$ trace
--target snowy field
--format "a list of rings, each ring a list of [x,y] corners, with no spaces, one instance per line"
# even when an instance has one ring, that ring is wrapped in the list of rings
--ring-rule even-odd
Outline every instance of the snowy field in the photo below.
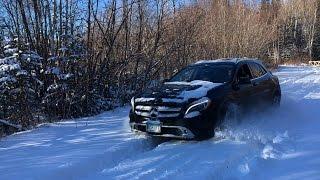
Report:
[[[13,179],[146,179],[192,179],[196,177],[202,179],[320,179],[320,68],[309,67],[281,66],[276,74],[280,78],[283,95],[283,99],[280,110],[270,111],[248,115],[240,125],[230,127],[217,133],[217,137],[202,142],[190,141],[179,141],[175,140],[164,142],[154,142],[142,135],[138,136],[131,133],[128,124],[128,107],[117,109],[111,112],[106,112],[97,116],[41,126],[33,131],[16,134],[0,140],[0,179],[6,180]]]

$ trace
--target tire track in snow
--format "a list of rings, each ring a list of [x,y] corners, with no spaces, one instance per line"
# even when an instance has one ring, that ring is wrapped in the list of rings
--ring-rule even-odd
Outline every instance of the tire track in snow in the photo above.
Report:
[[[4,155],[0,156],[0,162],[9,164],[5,166],[0,166],[0,170],[2,178],[7,179],[20,179],[21,176],[32,179],[75,179],[84,178],[93,174],[98,173],[107,167],[111,167],[123,160],[155,148],[158,144],[154,142],[149,138],[137,136],[130,132],[128,128],[128,114],[129,108],[119,108],[119,109],[101,114],[95,117],[85,118],[44,125],[32,131],[10,136],[1,142],[1,147],[0,151]],[[19,175],[18,177],[14,169],[19,169]],[[39,173],[32,173],[36,170]],[[22,162],[20,157],[24,157]]]
[[[130,132],[128,124],[129,120],[126,113],[124,124],[122,124],[122,128],[120,128],[119,133],[117,137],[112,137],[121,140],[117,143],[111,145],[113,146],[107,148],[97,155],[93,156],[74,164],[67,164],[61,168],[53,171],[49,177],[56,177],[53,179],[79,179],[79,177],[86,179],[90,177],[89,179],[92,179],[92,174],[99,174],[106,169],[111,168],[123,161],[152,150],[165,141],[160,139],[154,139],[146,136],[142,134],[135,134]],[[74,169],[78,169],[77,173],[68,173]]]
[[[124,160],[137,155],[143,153],[152,149],[156,146],[150,138],[136,138],[130,139],[124,142],[116,144],[108,148],[100,154],[96,155],[78,163],[70,165],[70,167],[66,167],[61,169],[58,169],[52,173],[49,177],[55,177],[54,179],[64,178],[71,179],[79,179],[79,177],[84,178],[88,177],[88,176],[93,174],[93,171],[97,173],[103,171],[103,169],[112,167]],[[68,173],[73,170],[73,169],[77,169],[77,173],[72,174]]]

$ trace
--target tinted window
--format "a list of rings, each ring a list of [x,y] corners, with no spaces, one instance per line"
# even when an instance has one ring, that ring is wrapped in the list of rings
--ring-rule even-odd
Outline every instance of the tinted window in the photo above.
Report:
[[[241,65],[238,71],[237,76],[238,80],[242,78],[247,78],[252,79],[252,76],[249,68],[247,64],[242,64],[244,65]]]
[[[261,71],[263,75],[267,73],[267,72],[261,65],[257,65],[259,66]]]
[[[199,80],[208,81],[216,83],[219,83],[228,82],[232,80],[234,70],[234,66],[232,65],[200,65],[198,66],[191,66],[184,69],[175,75],[170,81],[171,82],[180,81],[185,82],[189,82],[195,80]]]
[[[263,76],[266,72],[265,71],[259,64],[255,63],[250,63],[250,67],[253,75],[254,77],[255,78]]]
[[[186,82],[190,80],[194,76],[195,72],[196,69],[194,68],[187,67],[189,68],[186,68],[176,74],[170,81]]]

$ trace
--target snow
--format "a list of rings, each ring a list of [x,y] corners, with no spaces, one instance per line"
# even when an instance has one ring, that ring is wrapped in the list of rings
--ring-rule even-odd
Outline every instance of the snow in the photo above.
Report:
[[[193,80],[195,81],[187,82],[166,82],[165,84],[181,85],[187,85],[196,86],[198,85],[203,86],[207,88],[211,88],[213,85],[213,87],[223,84],[221,83],[213,83],[208,81],[198,80]]]
[[[17,52],[18,52],[18,48],[9,48],[5,50],[4,53],[7,54],[13,54]]]
[[[61,87],[63,86],[55,83],[53,84],[52,84],[47,88],[47,92],[54,91],[60,88]]]
[[[64,52],[68,51],[68,48],[67,47],[63,47],[59,49],[59,51]]]
[[[309,93],[305,96],[303,97],[306,99],[320,99],[320,93],[316,93],[313,92]]]
[[[14,57],[10,57],[6,58],[0,59],[0,75],[6,75],[11,71],[19,70],[20,69],[20,65],[19,65]]]
[[[0,125],[1,123],[9,126],[14,127],[20,130],[21,128],[22,130],[22,126],[20,125],[16,125],[9,122],[5,120],[0,119]]]
[[[2,59],[0,59],[0,64],[15,64],[16,63],[16,59],[13,57],[6,57]]]
[[[19,70],[16,74],[16,76],[27,75],[28,75],[28,72],[25,70]]]
[[[57,61],[59,58],[55,56],[48,58],[48,61]]]
[[[58,77],[60,80],[66,80],[70,79],[73,75],[74,74],[68,73],[66,74],[59,74]]]
[[[263,63],[260,60],[252,58],[248,58],[244,57],[245,58],[226,58],[211,60],[201,60],[196,62],[195,64],[211,63],[215,63],[228,62],[237,63],[242,60],[248,60],[253,61],[260,64]]]
[[[212,83],[212,82],[196,80],[197,81],[191,81],[190,84],[193,85],[200,85],[200,88],[199,88],[195,90],[188,91],[184,91],[177,97],[180,97],[184,99],[185,100],[193,98],[197,99],[207,95],[207,92],[212,89],[222,85],[224,83]]]
[[[0,79],[0,83],[3,83],[8,82],[6,83],[11,82],[16,82],[17,81],[16,78],[13,77],[9,75],[7,76],[1,77]]]
[[[66,121],[52,124],[43,124],[38,128],[31,131],[16,134],[0,140],[0,169],[1,179],[154,179],[289,179],[319,179],[320,175],[320,101],[318,97],[320,93],[320,85],[316,82],[320,79],[319,68],[304,66],[282,66],[274,74],[278,75],[282,87],[283,99],[280,109],[253,113],[245,117],[240,124],[226,124],[226,128],[217,132],[214,138],[202,142],[177,140],[163,141],[154,141],[143,135],[136,135],[130,132],[128,121],[129,107],[119,108],[113,111],[106,112],[97,116]]]
[[[21,59],[30,63],[41,65],[41,61],[44,59],[35,52],[33,51],[25,51],[25,53],[24,51],[22,55],[21,53]]]
[[[155,98],[137,98],[136,97],[135,102],[147,102],[155,100]]]
[[[4,46],[4,49],[7,49],[11,48],[11,45],[8,45]]]
[[[61,75],[60,74],[60,68],[56,67],[48,67],[46,71],[44,72],[47,74]]]
[[[3,74],[1,73],[11,71],[18,70],[20,69],[20,65],[18,64],[3,64],[1,65],[0,66],[0,73]]]
[[[210,63],[215,63],[224,62],[228,61],[226,62],[231,62],[236,63],[238,59],[239,58],[221,58],[223,59],[218,59],[212,60],[208,59],[210,60],[200,60],[195,63],[195,64]]]
[[[69,73],[65,74],[62,73],[60,68],[58,67],[47,67],[47,71],[46,69],[45,74],[52,74],[57,76],[59,78],[57,79],[63,80],[67,80],[71,78],[72,76],[73,78],[73,74]]]

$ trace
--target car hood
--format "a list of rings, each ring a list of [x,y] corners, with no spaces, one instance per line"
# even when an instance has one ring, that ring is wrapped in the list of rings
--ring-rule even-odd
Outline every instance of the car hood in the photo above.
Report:
[[[135,102],[139,103],[144,102],[148,102],[152,103],[153,102],[164,103],[168,102],[169,103],[183,103],[188,101],[192,99],[198,99],[202,97],[207,96],[208,91],[209,91],[219,86],[223,85],[223,83],[214,83],[206,81],[194,80],[196,81],[186,82],[167,82],[163,84],[160,86],[150,89],[148,89],[141,94],[135,98]]]

